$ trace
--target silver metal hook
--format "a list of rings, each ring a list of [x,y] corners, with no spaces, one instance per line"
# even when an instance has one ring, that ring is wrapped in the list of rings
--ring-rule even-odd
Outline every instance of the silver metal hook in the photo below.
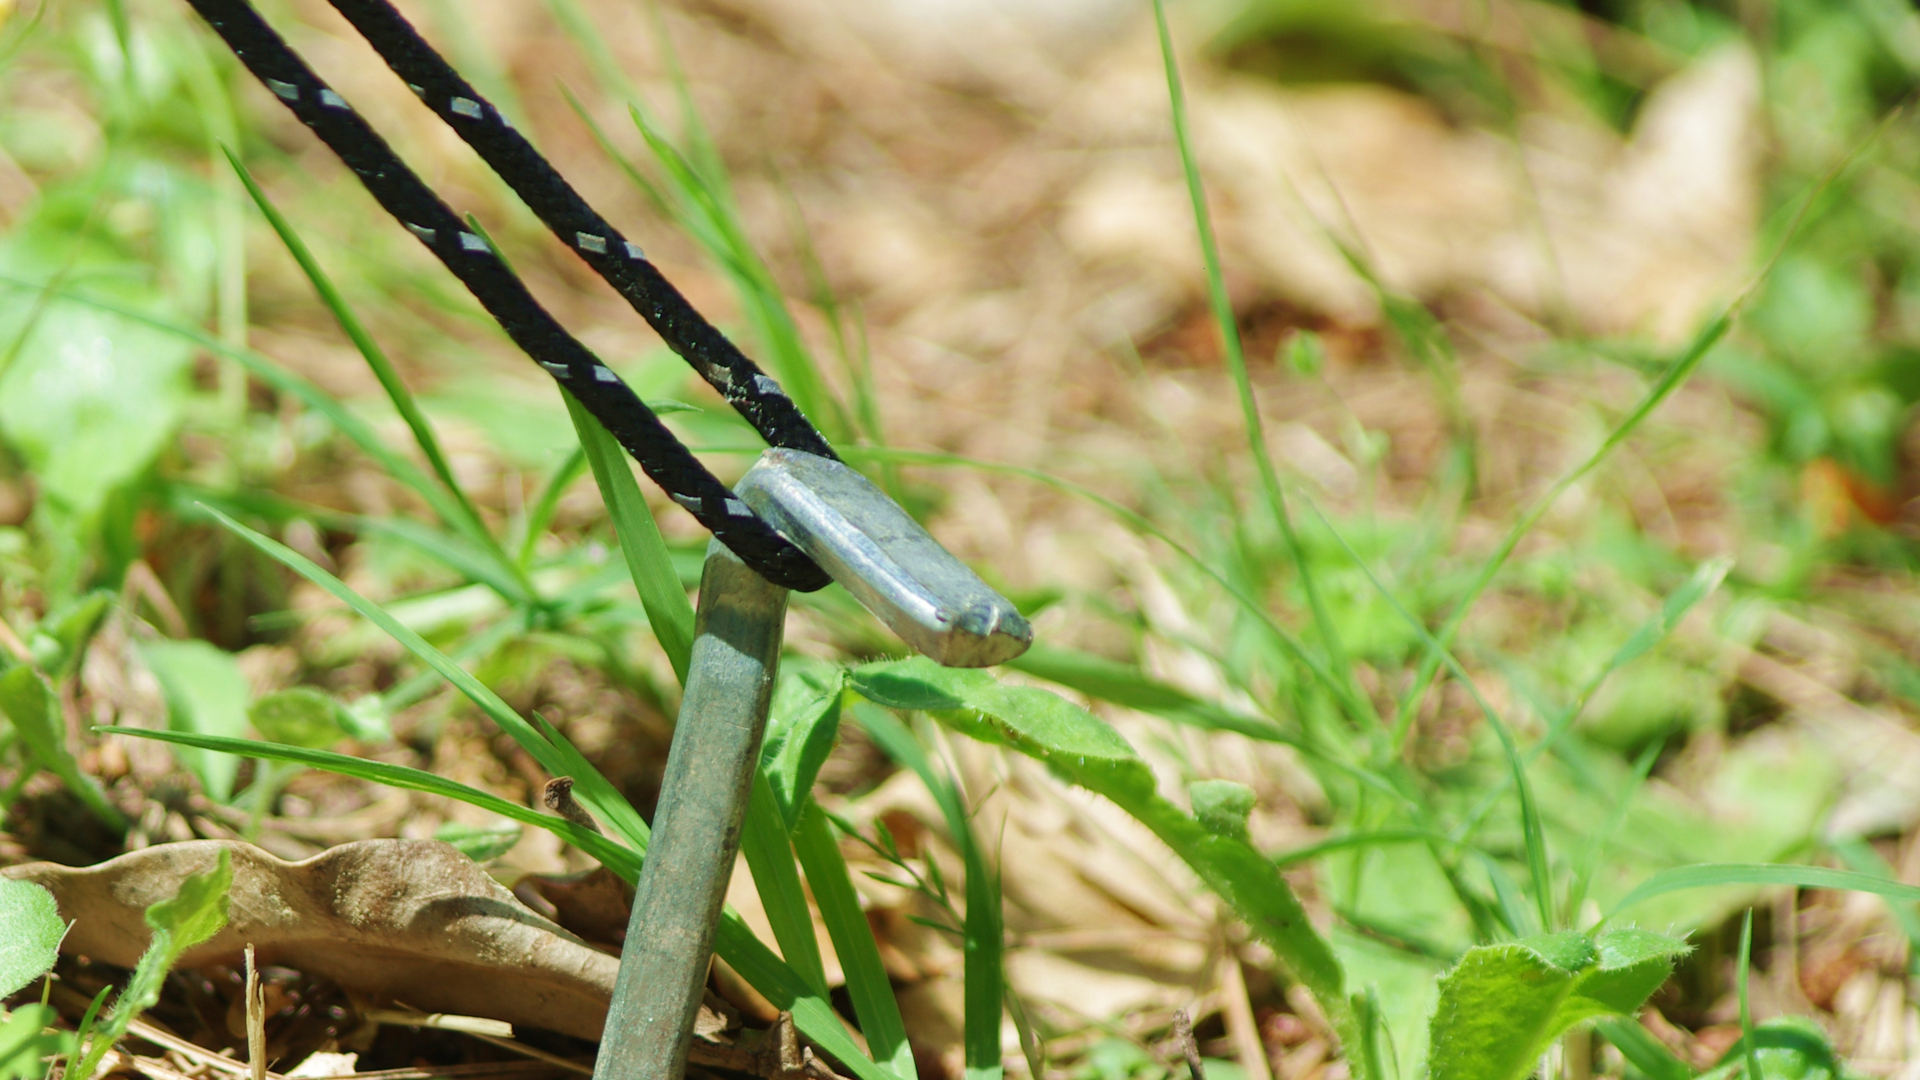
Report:
[[[778,532],[803,551],[912,647],[945,667],[983,667],[1002,663],[1023,653],[1032,641],[1032,628],[1013,605],[960,562],[883,491],[844,463],[796,450],[768,449],[736,487],[737,496]]]

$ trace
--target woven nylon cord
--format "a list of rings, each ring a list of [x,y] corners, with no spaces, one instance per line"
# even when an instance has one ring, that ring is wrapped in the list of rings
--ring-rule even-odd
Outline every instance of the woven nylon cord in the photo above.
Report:
[[[773,445],[833,458],[838,456],[777,384],[693,308],[648,259],[593,208],[577,192],[503,115],[454,70],[387,0],[329,0],[417,96],[475,150],[564,244],[573,250],[633,307],[657,333]]]
[[[765,524],[698,461],[621,380],[545,310],[483,238],[470,231],[341,96],[320,80],[245,0],[187,0],[257,78],[357,175],[371,195],[422,242],[468,289],[514,341],[587,409],[622,445],[656,484],[753,568],[774,583],[800,591],[817,590],[830,580],[809,558]],[[623,243],[613,255],[648,267],[637,248]],[[692,309],[666,285],[687,314]]]

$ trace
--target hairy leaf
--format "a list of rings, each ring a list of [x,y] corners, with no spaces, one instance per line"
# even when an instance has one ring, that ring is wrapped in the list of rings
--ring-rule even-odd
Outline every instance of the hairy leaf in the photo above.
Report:
[[[1431,1080],[1518,1080],[1530,1074],[1549,1043],[1576,1024],[1602,1016],[1632,1014],[1670,974],[1674,960],[1689,950],[1682,942],[1640,930],[1622,930],[1594,939],[1573,931],[1542,935],[1519,941],[1473,948],[1441,979],[1439,1000],[1431,1023],[1429,1061]]]
[[[0,878],[0,1000],[8,997],[47,972],[53,965],[66,930],[54,898],[45,888],[30,882]]]

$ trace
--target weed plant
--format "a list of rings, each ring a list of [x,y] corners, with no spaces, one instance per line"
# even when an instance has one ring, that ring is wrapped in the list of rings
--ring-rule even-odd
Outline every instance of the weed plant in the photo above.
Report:
[[[945,913],[964,954],[966,1076],[1000,1076],[1006,1015],[1034,1076],[1060,1069],[1004,974],[1000,864],[935,729],[1021,753],[1123,809],[1164,843],[1313,997],[1355,1077],[1516,1080],[1535,1074],[1592,1075],[1595,1031],[1633,1076],[1697,1075],[1633,1019],[1691,948],[1679,929],[1712,925],[1768,887],[1852,889],[1917,901],[1863,845],[1835,845],[1852,870],[1810,865],[1819,782],[1776,774],[1760,780],[1783,811],[1734,836],[1649,789],[1675,715],[1633,717],[1633,694],[1685,694],[1698,678],[1664,642],[1718,593],[1791,597],[1838,544],[1795,525],[1788,572],[1760,581],[1721,556],[1690,566],[1649,551],[1636,611],[1595,612],[1555,645],[1507,656],[1468,637],[1470,612],[1490,591],[1552,588],[1565,556],[1522,556],[1525,542],[1567,492],[1596,475],[1684,383],[1704,370],[1746,386],[1776,429],[1769,450],[1795,469],[1830,459],[1849,476],[1891,484],[1897,419],[1917,396],[1906,346],[1888,345],[1839,374],[1809,359],[1837,339],[1868,341],[1866,303],[1831,252],[1859,253],[1864,211],[1846,196],[1909,151],[1905,127],[1881,127],[1886,68],[1912,62],[1857,36],[1893,16],[1875,5],[1782,4],[1779,77],[1830,77],[1858,98],[1839,151],[1789,158],[1755,282],[1671,353],[1621,358],[1643,389],[1589,454],[1515,513],[1489,555],[1460,567],[1443,534],[1471,493],[1471,436],[1457,431],[1457,481],[1440,485],[1429,530],[1326,511],[1272,460],[1189,133],[1172,29],[1154,0],[1173,128],[1207,273],[1208,297],[1256,480],[1250,493],[1195,478],[1164,476],[1162,503],[1140,512],[1045,473],[889,447],[857,331],[824,291],[839,367],[826,371],[743,221],[726,169],[681,80],[671,126],[628,85],[575,0],[549,0],[607,94],[624,101],[649,157],[628,161],[613,131],[594,132],[618,168],[695,240],[732,287],[754,350],[856,463],[1009,473],[1091,501],[1166,557],[1160,570],[1213,636],[1183,641],[1219,670],[1226,692],[1209,699],[1157,680],[1143,666],[1044,643],[1014,665],[1027,682],[907,660],[786,666],[742,845],[776,940],[766,944],[729,912],[716,952],[847,1072],[866,1080],[915,1080],[918,1072],[897,1001],[841,845],[864,843]],[[549,830],[631,881],[645,856],[649,831],[639,812],[553,724],[516,711],[476,673],[514,646],[538,639],[669,706],[687,670],[695,551],[669,545],[621,451],[590,416],[564,400],[572,441],[525,506],[503,522],[468,489],[429,415],[359,312],[397,283],[380,259],[315,251],[247,170],[279,153],[235,121],[238,74],[215,40],[159,2],[11,20],[9,62],[70,65],[101,105],[101,150],[84,167],[71,163],[0,242],[0,434],[39,496],[27,527],[0,529],[1,705],[16,773],[9,804],[36,770],[54,774],[107,829],[128,823],[74,756],[59,703],[112,607],[201,637],[143,642],[139,655],[165,692],[171,730],[100,729],[173,744],[208,796],[265,815],[290,768],[310,768],[458,799],[521,825]],[[312,687],[254,697],[222,634],[218,607],[189,627],[169,600],[210,588],[239,606],[286,589],[281,568],[307,580],[404,649],[416,666],[383,693],[341,702]],[[1111,725],[1035,680],[1184,727],[1288,747],[1324,794],[1326,840],[1289,852],[1256,849],[1247,823],[1256,793],[1215,777],[1158,773]],[[606,836],[424,771],[335,751],[344,738],[380,745],[394,717],[446,682],[553,776],[568,776]],[[243,209],[261,216],[377,383],[412,448],[401,451],[355,406],[249,348]],[[849,722],[932,793],[965,871],[956,888],[881,830],[863,834],[817,802],[814,783],[843,723]],[[333,453],[334,436],[381,469],[412,507],[382,515],[345,515],[279,492],[265,463],[281,453]],[[1753,935],[1748,911],[1736,963],[1742,1037],[1708,1076],[1839,1075],[1832,1048],[1802,1025],[1753,1021],[1746,985]],[[291,539],[318,530],[357,537],[439,584],[378,603]],[[1346,246],[1404,349],[1451,395],[1457,361],[1448,331]],[[619,562],[546,541],[568,488],[590,473],[608,512]],[[1463,695],[1480,734],[1462,763],[1421,764],[1422,718],[1444,689]],[[204,538],[208,560],[149,590],[140,553],[156,519]],[[1730,31],[1709,8],[1670,2],[1637,16],[1691,51]],[[650,404],[723,451],[747,442],[739,425],[655,394]],[[852,1016],[836,1013],[813,931],[809,895],[843,967]],[[854,641],[874,638],[843,595],[801,600]],[[472,309],[442,283],[404,282],[444,320],[471,321]],[[1305,866],[1331,922],[1317,926],[1284,871]],[[476,41],[453,50],[478,83],[505,90]],[[45,138],[22,116],[0,130],[16,158]],[[192,459],[174,448],[183,434],[218,438],[226,452]],[[303,416],[291,429],[249,403],[261,391]],[[1291,346],[1296,368],[1311,376],[1319,345],[1304,335]],[[1482,693],[1487,671],[1498,672],[1525,710]],[[638,386],[670,385],[652,360],[629,371]],[[1618,90],[1591,69],[1582,85],[1604,105]],[[1851,540],[1896,563],[1907,556],[1882,539]],[[195,356],[213,356],[212,379],[192,380]],[[663,664],[635,654],[640,631]],[[1109,1075],[1094,1055],[1080,1074]]]

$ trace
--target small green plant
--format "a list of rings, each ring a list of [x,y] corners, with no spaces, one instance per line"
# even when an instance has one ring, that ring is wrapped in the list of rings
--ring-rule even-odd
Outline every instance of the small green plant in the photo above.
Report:
[[[47,974],[58,959],[58,948],[67,930],[51,892],[36,884],[0,876],[0,1002]],[[0,1005],[0,1080],[42,1080],[56,1058],[73,1053],[75,1035],[55,1029],[57,1014],[44,1001],[24,1004],[10,1011]]]
[[[79,1080],[91,1080],[107,1053],[117,1045],[140,1014],[158,1002],[165,977],[184,953],[212,937],[226,924],[233,871],[229,852],[222,850],[214,868],[184,878],[176,897],[155,903],[146,910],[145,919],[153,938],[128,981],[96,1029],[88,1030],[66,1075]],[[92,1010],[80,1027],[91,1029]]]

